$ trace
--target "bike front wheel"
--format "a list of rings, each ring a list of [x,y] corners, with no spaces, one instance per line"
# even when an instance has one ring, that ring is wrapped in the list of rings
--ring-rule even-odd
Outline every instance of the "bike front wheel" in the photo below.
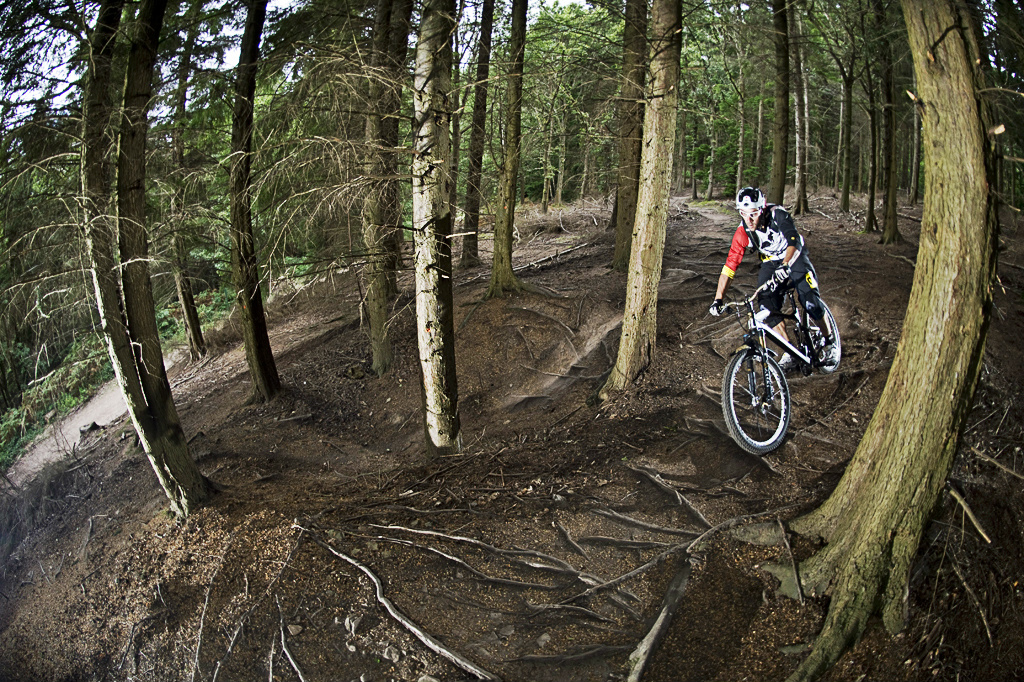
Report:
[[[772,451],[780,446],[786,434],[791,415],[791,401],[789,388],[783,372],[775,360],[765,354],[748,349],[733,356],[726,368],[722,388],[722,409],[729,434],[742,449],[751,454],[762,455]]]
[[[838,326],[830,310],[823,300],[821,303],[824,313],[823,319],[817,323],[809,318],[811,342],[817,357],[817,368],[822,373],[829,374],[835,372],[839,367],[841,355],[841,338]],[[823,335],[820,327],[824,327],[830,342],[828,346],[823,346]]]

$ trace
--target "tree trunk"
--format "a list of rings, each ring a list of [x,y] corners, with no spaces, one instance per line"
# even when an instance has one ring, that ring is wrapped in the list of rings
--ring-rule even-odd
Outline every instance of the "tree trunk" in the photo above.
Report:
[[[763,146],[764,128],[764,100],[763,96],[759,96],[758,103],[758,112],[756,138],[754,165],[755,171],[759,175],[761,171]]]
[[[266,14],[267,0],[250,0],[242,40],[236,78],[235,99],[232,120],[232,151],[230,169],[230,205],[233,277],[240,314],[247,362],[253,385],[252,401],[264,401],[272,398],[282,389],[269,339],[260,282],[259,266],[252,226],[251,199],[251,157],[257,65],[259,45]]]
[[[807,189],[806,146],[808,142],[805,127],[805,93],[804,81],[805,75],[803,65],[801,39],[799,32],[799,24],[794,13],[792,20],[788,23],[791,31],[790,41],[793,48],[793,64],[795,79],[795,104],[794,108],[795,140],[795,194],[792,214],[797,215],[807,212]]]
[[[457,12],[454,18],[455,26],[452,36],[453,51],[452,58],[452,83],[450,87],[451,106],[450,167],[451,184],[450,189],[450,213],[452,218],[453,230],[457,218],[462,138],[461,120],[463,107],[465,103],[468,90],[461,87],[462,70],[461,65],[462,56],[458,28],[464,14],[466,0],[459,0]]]
[[[657,326],[657,295],[661,276],[676,125],[681,46],[681,0],[655,0],[652,9],[651,81],[644,120],[643,145],[640,174],[641,182],[637,207],[637,217],[627,277],[625,306],[618,354],[615,366],[600,393],[602,399],[625,388],[651,363],[655,349]]]
[[[917,204],[919,200],[920,159],[921,133],[920,112],[915,104],[913,123],[914,127],[912,159],[910,170],[909,204],[913,206]]]
[[[194,48],[198,35],[200,23],[194,20],[200,5],[195,2],[188,11],[194,23],[190,25],[182,50],[175,96],[175,125],[172,129],[172,153],[175,166],[182,176],[175,190],[172,206],[172,220],[177,223],[172,241],[173,258],[172,263],[176,290],[181,307],[184,328],[192,362],[200,359],[206,352],[199,315],[195,302],[190,279],[187,274],[188,260],[188,250],[185,239],[181,236],[185,198],[183,182],[186,174],[183,130],[187,98],[187,87],[191,73]]]
[[[709,136],[711,139],[711,145],[710,156],[708,162],[708,182],[705,194],[705,200],[711,200],[713,197],[714,175],[716,160],[716,153],[718,145],[718,136],[713,115],[709,123]]]
[[[511,26],[509,51],[510,57],[504,165],[501,180],[494,233],[494,249],[491,280],[486,296],[490,298],[501,296],[506,292],[520,290],[521,286],[512,269],[512,253],[513,233],[519,174],[521,144],[522,84],[525,44],[527,0],[513,0],[511,10]]]
[[[870,70],[865,71],[865,89],[868,95],[868,111],[870,134],[871,134],[868,173],[867,202],[864,232],[875,232],[879,229],[875,213],[876,191],[878,175],[878,118],[875,103],[875,93],[873,80],[870,75]]]
[[[118,159],[118,212],[117,225],[119,258],[114,255],[114,223],[102,213],[92,213],[87,228],[98,306],[114,370],[141,443],[175,514],[186,516],[209,498],[211,488],[191,457],[172,398],[163,362],[148,267],[148,241],[145,224],[145,190],[147,117],[158,43],[167,0],[146,0],[141,4],[129,53]],[[86,106],[86,158],[87,204],[96,209],[102,192],[109,194],[109,176],[104,149],[96,149],[93,144],[106,142],[104,130],[110,118],[110,56],[113,51],[121,2],[112,2],[101,6],[93,42],[93,74]]]
[[[389,36],[388,59],[385,66],[386,86],[383,90],[381,104],[381,134],[383,173],[383,183],[381,189],[382,223],[385,227],[384,241],[387,248],[385,271],[387,279],[387,294],[389,298],[397,293],[397,272],[402,266],[402,247],[404,242],[401,193],[403,181],[399,172],[400,164],[404,164],[405,154],[398,150],[401,114],[403,85],[407,80],[406,60],[413,4],[412,0],[393,0]]]
[[[852,124],[853,102],[853,75],[852,70],[843,80],[843,117],[842,126],[844,133],[844,141],[842,163],[842,192],[840,206],[840,210],[844,212],[850,212],[850,192],[852,181]]]
[[[743,66],[742,61],[737,68],[739,68],[738,81],[738,133],[736,183],[736,190],[737,192],[745,186],[743,181],[745,156],[746,150],[745,139],[746,133],[745,100],[745,90]]]
[[[612,263],[612,269],[622,272],[628,268],[636,211],[644,115],[644,105],[643,100],[647,66],[646,34],[648,21],[646,0],[626,0],[623,40],[622,84],[620,89],[617,197],[618,208],[616,228],[616,240]]]
[[[784,203],[789,145],[789,97],[790,93],[789,72],[788,21],[787,0],[771,0],[773,19],[775,54],[775,112],[772,166],[770,185],[767,198],[768,202],[780,205]]]
[[[903,333],[882,397],[858,449],[834,492],[820,508],[793,524],[800,533],[822,536],[829,544],[800,568],[804,584],[818,588],[831,582],[831,601],[825,623],[810,655],[789,680],[813,680],[836,661],[846,647],[859,638],[871,614],[879,609],[890,633],[904,626],[908,575],[925,526],[942,493],[972,401],[981,368],[992,303],[998,229],[994,198],[989,189],[995,166],[986,133],[991,120],[985,100],[975,95],[984,86],[978,47],[969,27],[975,18],[955,0],[904,0],[903,7],[918,81],[927,172],[920,247]]]
[[[468,180],[465,201],[464,233],[460,267],[472,267],[480,264],[478,245],[478,237],[480,218],[482,167],[485,144],[485,129],[487,113],[488,86],[494,9],[494,0],[484,0],[481,11],[481,20],[476,77],[474,88],[474,104],[470,136]]]
[[[414,80],[413,221],[415,264],[417,332],[423,396],[426,447],[429,456],[458,453],[462,448],[456,376],[454,314],[452,282],[452,225],[450,209],[449,133],[450,117],[450,74],[452,66],[451,35],[455,28],[455,0],[429,0],[424,8],[416,54]]]
[[[879,57],[882,115],[881,119],[882,135],[881,158],[882,232],[881,243],[888,244],[902,241],[897,222],[898,177],[896,163],[896,133],[894,81],[891,43],[888,37],[889,24],[884,0],[874,0],[876,30],[880,40]]]
[[[389,232],[384,220],[383,194],[380,184],[388,181],[383,157],[382,122],[381,108],[384,88],[394,87],[389,83],[383,82],[387,73],[385,67],[390,39],[391,17],[391,0],[379,0],[375,11],[373,45],[369,70],[368,109],[366,124],[366,146],[369,151],[368,168],[372,184],[363,203],[363,238],[366,250],[366,264],[363,271],[365,293],[363,304],[369,325],[373,372],[382,377],[390,368],[393,362],[393,353],[387,329],[388,285],[387,267],[388,259],[387,237]]]

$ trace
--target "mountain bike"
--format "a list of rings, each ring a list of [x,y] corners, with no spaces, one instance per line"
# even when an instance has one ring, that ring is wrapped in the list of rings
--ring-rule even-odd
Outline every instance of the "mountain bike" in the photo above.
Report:
[[[824,316],[820,323],[812,319],[798,303],[795,290],[791,285],[785,294],[784,319],[792,321],[794,342],[790,343],[764,321],[771,314],[757,305],[758,295],[768,287],[767,283],[757,289],[749,298],[724,304],[723,309],[735,311],[738,323],[746,330],[743,339],[744,345],[736,350],[727,364],[722,383],[722,409],[729,434],[742,449],[751,454],[762,455],[779,448],[786,435],[791,415],[790,389],[783,370],[776,359],[778,353],[767,345],[769,341],[795,359],[796,366],[805,376],[817,371],[828,374],[838,370],[841,356],[841,339],[834,317],[825,302],[821,300]]]

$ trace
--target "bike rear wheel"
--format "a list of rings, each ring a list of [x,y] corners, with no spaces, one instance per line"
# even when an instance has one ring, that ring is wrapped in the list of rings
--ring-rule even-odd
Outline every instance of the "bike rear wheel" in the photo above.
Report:
[[[791,401],[789,388],[783,372],[775,360],[765,354],[748,349],[733,356],[728,364],[723,378],[722,393],[722,409],[728,431],[733,440],[746,452],[757,455],[763,455],[779,447],[786,435],[791,415]]]
[[[819,322],[808,318],[811,342],[817,357],[817,367],[820,372],[827,374],[835,372],[839,367],[841,356],[841,336],[835,320],[825,301],[820,301],[824,312],[824,318]],[[823,335],[820,327],[824,327],[830,341],[830,346],[823,347]]]

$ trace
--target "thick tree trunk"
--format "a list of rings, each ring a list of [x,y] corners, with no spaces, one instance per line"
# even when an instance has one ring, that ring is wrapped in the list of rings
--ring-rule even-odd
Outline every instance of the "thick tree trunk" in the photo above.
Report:
[[[230,203],[233,277],[240,314],[247,362],[253,385],[252,401],[264,401],[273,398],[282,388],[270,344],[260,283],[259,265],[252,226],[251,199],[251,156],[257,64],[260,40],[266,15],[267,0],[250,0],[237,70],[235,99],[232,123],[232,151],[230,173]]]
[[[775,113],[771,176],[767,199],[769,203],[782,205],[784,201],[789,147],[789,102],[790,90],[787,0],[771,0],[773,19],[775,54]]]
[[[92,263],[97,305],[113,368],[141,443],[175,514],[185,516],[207,500],[212,490],[191,457],[170,392],[158,336],[149,275],[145,223],[145,144],[148,125],[146,111],[149,103],[158,39],[167,3],[162,0],[142,2],[129,56],[118,161],[118,226],[110,214],[109,124],[112,110],[111,64],[123,3],[115,0],[101,4],[90,45],[92,49],[84,110],[84,133],[83,182],[85,191],[86,237]],[[115,231],[120,237],[115,256]]]
[[[521,290],[521,285],[512,268],[512,251],[515,210],[517,201],[521,145],[522,85],[525,45],[527,0],[513,0],[511,10],[511,28],[509,49],[510,63],[508,78],[508,91],[505,152],[494,233],[494,247],[491,280],[486,296],[490,298],[502,296],[507,292]]]
[[[896,633],[904,624],[908,575],[925,526],[943,490],[973,398],[982,363],[992,303],[998,227],[993,195],[989,191],[995,167],[986,132],[990,123],[986,101],[975,94],[984,87],[979,51],[970,28],[975,18],[956,0],[903,0],[903,6],[918,82],[927,172],[920,249],[903,334],[879,405],[847,470],[829,499],[818,509],[792,525],[799,532],[823,537],[829,544],[802,567],[803,582],[819,591],[831,583],[831,601],[826,621],[812,651],[790,681],[813,680],[836,661],[847,646],[858,639],[873,611],[880,610],[887,629]]]
[[[643,100],[647,66],[646,34],[648,21],[646,0],[626,0],[623,40],[623,55],[622,82],[620,90],[617,190],[617,204],[619,209],[617,214],[615,247],[612,263],[613,270],[625,271],[629,263],[636,211],[644,114],[644,104]]]
[[[425,436],[428,455],[452,454],[461,451],[461,436],[456,375],[454,313],[452,282],[452,225],[450,209],[449,131],[450,119],[450,74],[452,66],[451,35],[455,27],[455,0],[429,0],[424,8],[416,54],[413,93],[414,98],[413,211],[415,264],[417,332],[423,395]]]
[[[893,64],[891,42],[887,36],[891,25],[887,18],[886,6],[882,0],[874,0],[874,7],[877,33],[879,37],[879,61],[881,96],[881,126],[882,130],[881,155],[882,233],[881,244],[896,243],[902,241],[897,222],[898,179],[896,163],[896,130]]]
[[[643,150],[640,173],[641,181],[626,290],[626,299],[618,354],[615,366],[600,393],[602,399],[625,388],[651,363],[655,349],[657,326],[657,295],[661,276],[676,125],[681,46],[681,0],[655,0],[652,9],[651,80],[644,119]]]
[[[484,0],[481,11],[481,21],[472,118],[469,152],[469,166],[465,205],[461,262],[460,267],[472,267],[480,264],[478,245],[478,237],[480,218],[482,168],[485,144],[485,129],[487,113],[488,85],[492,37],[494,6],[494,0]]]

